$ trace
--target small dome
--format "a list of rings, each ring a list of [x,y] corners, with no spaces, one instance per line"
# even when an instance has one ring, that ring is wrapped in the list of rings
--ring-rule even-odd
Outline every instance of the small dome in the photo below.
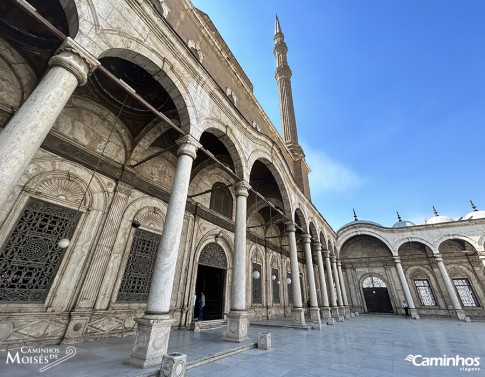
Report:
[[[455,220],[449,217],[440,215],[436,215],[426,220],[425,223],[427,225],[443,223],[455,221]]]
[[[485,211],[483,210],[475,210],[471,212],[464,216],[462,220],[478,219],[482,219],[485,218]]]
[[[397,222],[391,227],[396,228],[402,228],[411,226],[415,226],[415,224],[409,221],[404,221],[402,220]]]
[[[362,220],[355,220],[353,221],[348,223],[342,226],[338,231],[349,226],[360,224],[365,224],[372,225],[380,227],[382,227],[382,225],[374,222]]]

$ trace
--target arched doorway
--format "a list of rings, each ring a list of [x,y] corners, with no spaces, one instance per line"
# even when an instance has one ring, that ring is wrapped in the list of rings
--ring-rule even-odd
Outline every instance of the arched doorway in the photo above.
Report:
[[[204,292],[206,303],[204,310],[203,320],[214,320],[223,318],[224,306],[224,295],[226,275],[226,271],[228,266],[226,256],[224,251],[220,245],[216,243],[210,243],[204,247],[199,257],[196,285],[196,295],[199,300],[201,292]],[[194,308],[194,318],[198,318],[198,303]]]
[[[372,313],[393,313],[393,310],[388,292],[387,287],[383,280],[378,277],[374,276],[369,276],[364,280],[363,285],[363,289],[364,297],[366,304],[367,308],[367,312]]]

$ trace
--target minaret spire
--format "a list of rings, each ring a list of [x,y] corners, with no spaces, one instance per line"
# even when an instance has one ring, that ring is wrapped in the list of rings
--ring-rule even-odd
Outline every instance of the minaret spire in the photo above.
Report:
[[[298,142],[296,122],[292,95],[291,80],[292,72],[288,64],[287,57],[288,48],[284,40],[284,37],[278,17],[276,15],[274,41],[275,45],[273,50],[277,66],[275,76],[278,86],[280,110],[280,115],[283,138],[286,144],[294,156],[299,159],[303,158],[304,154],[302,149]]]

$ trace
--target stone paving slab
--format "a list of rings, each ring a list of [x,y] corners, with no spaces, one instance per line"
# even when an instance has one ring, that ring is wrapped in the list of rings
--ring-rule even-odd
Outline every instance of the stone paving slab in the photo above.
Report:
[[[441,377],[458,376],[478,377],[485,376],[485,322],[466,323],[455,320],[422,319],[418,321],[392,316],[364,315],[334,326],[325,326],[322,330],[302,331],[290,328],[270,326],[250,326],[248,345],[255,342],[259,332],[271,332],[273,349],[267,351],[253,349],[189,369],[185,372],[187,377],[210,376],[238,377],[243,376],[324,376],[338,377],[355,376],[363,377],[396,376],[437,376]],[[16,377],[105,376],[128,377],[156,375],[158,368],[143,370],[124,364],[130,353],[135,337],[126,337],[75,344],[76,353],[71,359],[42,372],[38,371],[43,365],[6,365],[7,352],[0,352],[0,376]],[[186,353],[188,362],[246,345],[222,341],[223,328],[198,333],[181,330],[172,330],[168,351]],[[480,357],[480,370],[465,371],[453,366],[416,366],[404,359],[409,355],[421,355],[420,362],[426,357],[460,356],[465,358]],[[64,356],[67,345],[57,346]]]

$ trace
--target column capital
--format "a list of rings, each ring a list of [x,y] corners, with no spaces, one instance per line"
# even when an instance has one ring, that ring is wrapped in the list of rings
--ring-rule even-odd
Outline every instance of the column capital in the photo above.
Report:
[[[234,186],[236,190],[236,196],[241,196],[248,197],[249,195],[249,189],[251,189],[251,187],[248,182],[244,181],[238,181]]]
[[[322,246],[320,242],[314,242],[313,245],[313,251],[317,252],[321,252],[322,250]]]
[[[327,250],[323,250],[322,252],[325,258],[329,258],[330,256],[330,252]]]
[[[342,265],[341,260],[339,259],[337,259],[337,264],[340,268]]]
[[[400,256],[393,256],[394,262],[397,264],[401,264]]]
[[[443,262],[443,258],[442,258],[441,254],[437,253],[438,254],[433,254],[433,255],[435,258],[437,262]]]
[[[330,258],[332,263],[336,263],[337,259],[335,255],[331,255]]]
[[[296,231],[296,227],[293,221],[290,220],[290,221],[285,222],[286,227],[286,231],[289,232],[294,232]]]
[[[196,157],[197,151],[202,145],[192,136],[188,134],[183,136],[176,140],[177,145],[179,145],[179,150],[178,148],[177,154],[178,156],[183,155],[187,155],[193,158],[194,160]]]
[[[302,240],[304,244],[312,242],[311,241],[311,235],[309,234],[302,234]]]
[[[98,60],[91,56],[91,54],[80,45],[72,39],[69,36],[62,44],[56,52],[56,55],[50,58],[49,63],[49,67],[59,66],[71,72],[77,79],[80,87],[86,84],[88,78],[91,74],[100,64]]]

